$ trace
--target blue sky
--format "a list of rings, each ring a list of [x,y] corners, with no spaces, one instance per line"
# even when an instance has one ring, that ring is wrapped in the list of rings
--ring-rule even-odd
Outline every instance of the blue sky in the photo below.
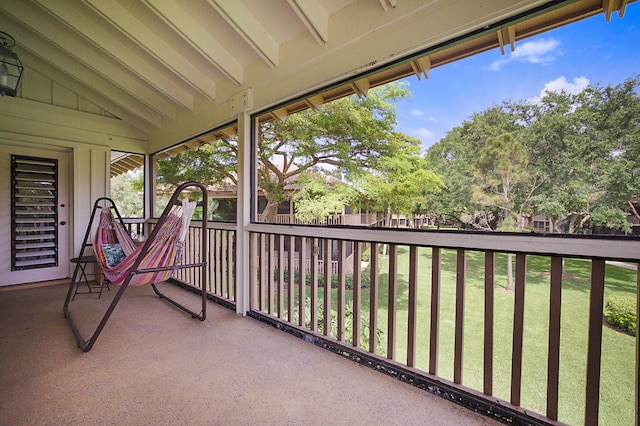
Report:
[[[602,14],[537,36],[516,42],[514,53],[507,48],[504,56],[496,49],[431,70],[428,79],[418,80],[415,76],[402,80],[409,82],[413,97],[397,103],[398,130],[420,139],[424,148],[428,148],[474,113],[482,111],[505,100],[515,101],[533,99],[545,90],[559,90],[564,89],[573,93],[578,92],[589,84],[616,85],[629,78],[640,75],[640,4],[634,2],[627,7],[623,19],[616,12],[607,23]]]

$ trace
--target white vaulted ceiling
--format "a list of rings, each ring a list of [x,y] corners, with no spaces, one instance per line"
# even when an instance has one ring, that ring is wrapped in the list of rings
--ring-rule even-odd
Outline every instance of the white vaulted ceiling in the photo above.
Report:
[[[60,87],[95,106],[106,116],[119,120],[141,139],[152,140],[150,150],[164,147],[232,119],[229,112],[230,98],[251,88],[255,109],[271,106],[410,54],[495,24],[533,9],[550,6],[534,24],[518,21],[478,37],[476,44],[465,44],[400,64],[405,67],[346,85],[347,89],[364,96],[369,87],[411,73],[427,75],[430,68],[489,48],[510,46],[516,40],[573,20],[603,12],[607,17],[616,10],[624,11],[626,0],[590,0],[575,2],[518,0],[155,0],[0,0],[0,30],[10,34],[17,40],[15,49],[25,66],[25,76],[34,73],[45,76]],[[314,96],[301,101],[300,107],[321,105],[325,98]],[[335,96],[344,96],[345,90],[336,89]],[[289,113],[275,110],[272,114]]]
[[[326,42],[329,16],[349,5],[354,0],[191,0],[178,2],[163,0],[54,0],[3,0],[0,4],[0,29],[11,34],[17,41],[16,50],[27,68],[41,69],[42,73],[90,99],[121,119],[142,130],[162,127],[162,120],[175,120],[178,109],[193,111],[198,98],[210,101],[217,99],[221,86],[228,85],[239,87],[247,83],[246,68],[259,61],[271,69],[279,65],[282,44],[309,30]]]

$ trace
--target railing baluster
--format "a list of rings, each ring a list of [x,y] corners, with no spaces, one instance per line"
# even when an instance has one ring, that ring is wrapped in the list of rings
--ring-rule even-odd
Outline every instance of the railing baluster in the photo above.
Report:
[[[306,248],[307,240],[304,236],[300,238],[299,261],[299,271],[298,292],[299,296],[298,303],[298,315],[299,321],[298,323],[301,327],[306,325],[305,311],[306,303],[306,268],[305,270],[307,252]]]
[[[283,318],[284,304],[284,246],[285,236],[280,234],[279,239],[278,264],[278,318]]]
[[[199,244],[194,244],[193,241],[200,241],[193,238],[197,238],[196,234],[198,234],[198,228],[193,228],[193,234],[189,235],[190,240],[188,244],[192,247],[190,255],[189,263],[194,263],[198,257]],[[189,282],[197,285],[199,282],[195,276],[200,272],[200,268],[189,268],[188,270]]]
[[[558,399],[559,377],[560,339],[560,333],[562,282],[562,268],[563,258],[554,255],[551,260],[550,295],[549,330],[548,376],[547,383],[547,417],[553,420],[557,420],[558,416]]]
[[[604,292],[605,261],[601,259],[592,259],[591,282],[589,312],[589,327],[587,361],[586,390],[585,425],[589,426],[598,424],[601,357],[602,333],[602,319]]]
[[[220,295],[223,296],[227,281],[227,274],[228,267],[226,254],[228,253],[228,231],[221,231],[221,272]],[[263,280],[261,288],[261,306],[264,311],[266,311],[266,292],[268,284],[268,280]],[[268,241],[266,235],[263,238],[263,251],[265,275],[268,271],[268,260],[266,248]]]
[[[389,285],[388,292],[388,327],[387,334],[388,338],[387,343],[387,359],[395,359],[396,335],[396,324],[397,302],[397,278],[398,246],[394,244],[390,244],[389,251],[389,277],[388,281]]]
[[[483,392],[487,395],[492,395],[493,373],[493,351],[494,311],[494,292],[495,258],[494,252],[488,251],[485,254],[485,259],[484,270],[485,274],[484,283],[485,287],[484,320],[484,373]]]
[[[208,239],[210,246],[208,253],[208,291],[215,294],[215,289],[214,285],[215,277],[215,265],[216,261],[215,252],[215,229],[208,229]],[[249,277],[250,281],[251,281],[252,277]],[[250,261],[251,264],[251,258]]]
[[[275,291],[276,281],[275,275],[276,261],[275,238],[275,234],[269,234],[269,260],[268,283],[268,294],[269,312],[271,315],[275,315]]]
[[[369,325],[370,329],[369,332],[369,353],[377,353],[377,321],[378,299],[378,285],[379,281],[378,274],[378,244],[373,242],[370,245],[370,312]]]
[[[206,257],[206,250],[208,250],[208,243],[207,247],[203,248],[201,244],[196,244],[198,248],[198,262],[202,262],[207,260]],[[201,268],[197,270],[199,277],[200,288],[204,291],[206,291],[206,283],[203,275],[203,269]],[[194,241],[202,241],[203,233],[207,233],[206,229],[198,228],[198,238]],[[206,270],[204,272],[206,275]]]
[[[440,292],[441,270],[441,251],[439,247],[432,247],[432,261],[431,302],[430,334],[429,357],[429,373],[433,375],[437,375],[438,357],[439,326],[440,308]]]
[[[418,262],[418,248],[414,245],[410,246],[409,261],[409,265],[408,314],[407,350],[407,365],[411,367],[415,367],[416,356],[417,314],[417,284]]]
[[[258,233],[250,233],[250,267],[251,271],[250,282],[251,287],[250,290],[251,302],[251,306],[254,310],[259,308],[258,303],[258,283],[259,269],[258,246]]]
[[[295,267],[294,263],[295,247],[295,236],[289,236],[288,263],[288,283],[287,290],[288,288],[287,307],[287,316],[289,323],[294,321],[295,289]]]
[[[355,241],[353,243],[353,291],[352,289],[353,297],[353,307],[352,311],[353,315],[352,324],[352,344],[355,348],[360,346],[360,329],[361,307],[361,281],[362,247],[361,242]]]
[[[200,261],[200,245],[193,242],[197,241],[201,241],[199,233],[200,233],[200,228],[194,228],[193,231],[194,231],[192,235],[189,235],[189,244],[193,246],[193,256],[189,259],[189,263],[194,263]],[[190,282],[194,284],[197,288],[201,288],[201,268],[189,268],[188,270],[192,278]]]
[[[200,282],[202,291],[208,291],[207,287],[208,283],[206,278],[208,274],[208,268],[201,268],[199,271],[200,278]],[[209,247],[208,240],[206,241],[206,245],[204,248],[201,243],[199,246],[199,262],[208,262],[207,256]],[[200,241],[203,241],[201,237],[208,237],[208,230],[205,228],[199,228],[200,236]]]
[[[323,305],[324,312],[324,333],[326,336],[330,336],[331,314],[331,278],[332,274],[331,271],[332,249],[332,240],[326,238],[325,242],[324,265],[324,307]]]
[[[221,259],[223,252],[223,247],[221,242],[222,236],[222,230],[218,230],[216,233],[216,249],[215,247],[216,255],[216,268],[215,287],[215,291],[217,295],[221,295],[221,273],[222,275]],[[262,257],[262,253],[260,253],[258,257]],[[261,234],[260,239],[264,238]]]
[[[214,237],[216,239],[214,243],[215,257],[215,263],[214,272],[216,276],[212,278],[212,288],[215,284],[215,295],[222,296],[222,291],[220,274],[222,270],[222,259],[225,253],[225,248],[223,245],[222,234],[223,230],[216,230]],[[258,252],[258,257],[261,258],[262,254]],[[259,235],[259,239],[263,239],[263,235]]]
[[[226,297],[231,299],[232,289],[232,285],[235,281],[235,266],[234,262],[235,258],[234,254],[235,240],[235,231],[228,231],[228,245],[226,250],[227,260],[227,282]]]
[[[224,253],[222,245],[220,242],[222,230],[213,230],[212,236],[210,233],[210,240],[214,246],[210,250],[213,251],[213,257],[212,261],[213,265],[211,279],[210,277],[211,284],[211,288],[213,293],[219,296],[221,295],[220,280],[219,276],[220,272],[221,264],[221,258],[223,253]],[[262,255],[257,252],[259,248],[257,245],[256,250],[258,258]],[[256,241],[258,241],[261,237],[259,234]]]
[[[344,269],[345,260],[346,244],[345,240],[338,240],[338,293],[337,297],[338,309],[337,316],[338,314],[337,323],[337,339],[340,341],[344,341],[345,333],[345,301],[346,297],[345,268]]]
[[[259,309],[265,312],[266,287],[268,282],[267,279],[267,267],[266,244],[267,238],[265,234],[262,234],[260,240],[260,284]],[[221,276],[224,276],[224,267],[225,266],[221,265]],[[221,244],[225,243],[224,235],[221,235]]]
[[[455,320],[454,362],[454,383],[458,384],[462,384],[463,368],[464,329],[465,284],[466,272],[465,250],[459,248],[457,251],[456,276],[456,297]]]
[[[190,232],[188,232],[187,237],[187,246],[185,250],[185,253],[189,263],[193,262],[197,254],[197,244],[192,244],[194,234],[198,231],[194,228],[190,228]],[[190,268],[185,271],[184,277],[186,278],[186,282],[190,283],[197,286],[195,278],[195,268]]]
[[[522,363],[523,349],[524,313],[525,291],[526,269],[526,254],[516,254],[516,261],[515,287],[514,308],[513,333],[512,358],[511,389],[510,403],[519,406],[521,402]]]
[[[318,238],[313,238],[312,246],[311,273],[311,331],[317,331],[318,327],[318,319],[317,315],[318,311],[318,270],[319,242]]]

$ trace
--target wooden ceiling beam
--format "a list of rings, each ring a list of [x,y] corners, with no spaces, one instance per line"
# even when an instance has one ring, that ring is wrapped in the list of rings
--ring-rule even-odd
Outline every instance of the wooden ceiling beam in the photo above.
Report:
[[[367,96],[369,90],[371,85],[369,79],[367,78],[362,78],[364,79],[356,80],[350,83],[351,88],[358,97],[363,98]]]
[[[329,17],[322,7],[318,0],[288,0],[288,3],[303,23],[319,44],[325,44],[328,40]]]
[[[269,33],[242,3],[236,0],[206,0],[218,13],[254,51],[270,68],[275,68],[279,63],[279,45]]]
[[[143,0],[152,11],[163,20],[187,42],[192,48],[200,53],[212,65],[218,69],[228,78],[236,84],[240,86],[243,82],[244,67],[234,57],[233,53],[229,51],[222,45],[204,28],[181,5],[187,3],[173,2],[169,2],[161,0]]]
[[[429,56],[425,56],[411,61],[411,66],[415,74],[420,81],[422,75],[424,75],[425,79],[427,79],[429,75],[431,68],[431,60]]]
[[[114,26],[186,83],[210,100],[215,100],[216,85],[213,80],[194,64],[186,60],[176,46],[166,40],[159,34],[148,27],[140,18],[116,1],[108,0],[85,0],[85,2]]]
[[[312,109],[316,112],[320,111],[324,103],[324,99],[322,95],[319,94],[305,99],[305,103]]]
[[[104,25],[104,21],[94,14],[85,6],[75,1],[67,0],[57,0],[53,2],[42,0],[35,0],[39,6],[74,30],[95,46],[101,49],[108,54],[123,67],[134,73],[157,91],[168,98],[177,105],[189,111],[193,110],[194,103],[193,96],[176,83],[175,78],[170,78],[168,73],[164,72],[154,63],[150,63],[138,48],[124,43],[118,38]]]
[[[397,0],[379,0],[384,12],[386,12],[390,9],[388,8],[395,8],[397,5]]]

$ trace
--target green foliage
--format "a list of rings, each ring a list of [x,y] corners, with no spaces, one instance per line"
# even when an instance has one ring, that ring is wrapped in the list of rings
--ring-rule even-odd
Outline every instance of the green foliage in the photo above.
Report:
[[[636,335],[636,323],[637,319],[636,310],[636,298],[629,296],[610,296],[606,303],[604,315],[608,322],[613,325],[634,336]]]
[[[286,184],[294,181],[312,169],[317,172],[330,170],[348,175],[358,175],[365,169],[376,169],[380,161],[391,156],[393,152],[390,148],[396,122],[395,107],[392,102],[407,97],[410,93],[405,84],[392,83],[370,90],[365,98],[354,96],[339,99],[323,105],[320,111],[307,110],[289,116],[283,121],[275,120],[262,124],[258,129],[258,185],[262,188],[268,203],[263,213],[269,222],[274,220],[278,204],[287,200],[289,196],[285,190]],[[301,212],[310,216],[317,214],[317,206],[321,203],[309,201]],[[298,196],[298,202],[302,202],[305,195],[312,195],[303,193]],[[337,200],[332,200],[334,207]]]
[[[552,221],[553,232],[588,233],[594,225],[629,231],[628,216],[630,212],[640,218],[636,207],[640,200],[640,77],[636,76],[616,86],[591,85],[578,94],[548,92],[536,101],[509,101],[476,114],[448,133],[446,137],[430,148],[426,158],[432,170],[446,177],[445,190],[437,195],[434,214],[451,214],[470,227],[486,230],[509,229],[502,221],[515,221],[515,230],[523,230],[522,218],[524,214],[543,214]]]
[[[428,168],[428,164],[420,155],[420,141],[402,134],[395,133],[389,143],[389,156],[379,159],[375,170],[366,170],[353,177],[361,193],[361,197],[368,209],[380,212],[385,212],[389,215],[394,214],[402,214],[409,217],[421,211],[430,210],[434,203],[434,199],[444,185],[441,177]]]
[[[174,187],[188,181],[196,181],[211,185],[223,184],[227,179],[234,184],[238,183],[235,175],[237,168],[237,140],[233,139],[223,140],[219,139],[196,149],[189,149],[179,155],[162,160],[157,160],[157,175],[158,183]]]
[[[110,196],[114,201],[122,217],[131,218],[142,218],[144,215],[144,198],[142,194],[144,186],[144,175],[141,168],[115,176],[111,179],[110,183],[111,191]]]
[[[352,204],[357,194],[353,187],[343,182],[338,181],[316,173],[307,173],[302,175],[298,178],[297,183],[300,187],[294,194],[292,198],[295,204],[295,213],[297,218],[303,221],[310,222],[314,220],[320,220],[334,214],[340,214],[345,206]]]
[[[370,249],[371,248],[367,247],[363,250],[362,249],[361,260],[364,262],[369,262],[370,260]]]
[[[354,317],[352,307],[348,305],[345,309],[345,334],[344,339],[347,344],[353,344],[353,333]],[[360,347],[367,348],[369,344],[369,318],[365,312],[361,312],[359,320],[360,322]],[[320,334],[324,334],[324,306],[321,305],[318,307],[316,328]],[[337,339],[337,313],[332,312],[330,321],[331,323],[331,337]],[[310,311],[311,302],[310,297],[305,297],[305,318],[311,319],[311,309]],[[376,332],[376,346],[379,346],[384,333],[379,327]],[[297,308],[293,313],[293,322],[297,324],[299,315]]]
[[[389,162],[399,158],[398,140],[410,140],[408,136],[395,133],[396,115],[394,102],[411,95],[406,83],[391,83],[370,90],[365,98],[351,96],[327,103],[318,111],[308,110],[287,116],[283,121],[275,120],[262,123],[257,131],[257,183],[268,203],[263,213],[267,221],[275,221],[278,205],[289,200],[292,186],[296,188],[295,197],[298,215],[308,221],[325,217],[333,212],[340,212],[345,204],[356,204],[354,189],[334,177],[362,175],[364,170],[385,173]],[[197,149],[190,149],[172,158],[158,161],[157,175],[159,183],[164,185],[166,193],[181,182],[192,180],[202,182],[208,185],[236,186],[238,143],[234,138],[209,141]],[[404,184],[405,192],[419,184],[412,194],[421,195],[435,178],[427,171],[414,167],[406,175]],[[412,162],[420,162],[419,141],[413,140]],[[327,175],[334,175],[333,179],[324,179]]]

